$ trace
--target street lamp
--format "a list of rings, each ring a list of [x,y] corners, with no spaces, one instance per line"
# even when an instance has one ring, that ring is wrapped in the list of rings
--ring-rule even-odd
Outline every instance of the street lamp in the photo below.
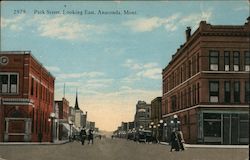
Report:
[[[162,125],[164,126],[163,135],[165,137],[162,139],[166,141],[167,139],[167,133],[166,129],[167,127],[167,123],[166,122]]]
[[[163,138],[163,121],[162,118],[159,122],[159,129],[158,127],[159,133],[159,138],[162,142]]]
[[[73,122],[71,121],[69,121],[70,128],[69,141],[71,141],[72,137],[72,128]]]
[[[151,130],[153,136],[153,130],[154,122],[151,122],[149,127]]]
[[[50,114],[50,118],[49,116],[50,120],[49,120],[51,123],[51,143],[55,142],[53,140],[53,122],[55,118],[55,113],[53,112],[51,113]]]
[[[153,125],[154,138],[156,138],[156,132],[155,134],[156,129],[156,125]]]
[[[174,127],[177,131],[178,129],[178,127],[180,123],[180,121],[178,121],[178,116],[176,114],[172,117],[174,118],[173,123],[174,121]]]

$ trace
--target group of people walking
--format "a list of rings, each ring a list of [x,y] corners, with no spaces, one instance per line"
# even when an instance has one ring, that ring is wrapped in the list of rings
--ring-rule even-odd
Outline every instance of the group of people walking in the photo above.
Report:
[[[86,138],[88,140],[88,144],[91,144],[89,143],[93,144],[94,142],[93,130],[91,129],[88,130],[88,135],[85,129],[82,129],[80,132],[80,140],[82,145],[84,145]]]
[[[173,148],[176,152],[177,151],[183,150],[182,151],[185,149],[184,146],[184,140],[182,132],[179,130],[174,129],[171,134],[170,139],[171,147],[170,152],[172,152]]]

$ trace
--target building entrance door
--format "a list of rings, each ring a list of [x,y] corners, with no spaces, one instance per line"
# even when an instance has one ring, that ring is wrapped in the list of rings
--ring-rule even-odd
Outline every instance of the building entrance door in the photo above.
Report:
[[[224,114],[223,117],[223,134],[224,132],[223,137],[223,144],[231,144],[231,124],[230,120],[231,122],[231,118],[230,114]]]

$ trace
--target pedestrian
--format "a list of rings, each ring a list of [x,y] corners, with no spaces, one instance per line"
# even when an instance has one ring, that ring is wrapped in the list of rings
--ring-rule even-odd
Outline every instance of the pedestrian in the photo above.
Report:
[[[183,152],[185,150],[184,145],[185,141],[184,140],[183,134],[181,130],[180,129],[177,133],[178,141],[180,145],[180,148]]]
[[[90,140],[93,145],[93,130],[91,129],[89,129],[88,140],[88,144],[90,144]]]
[[[174,129],[171,134],[170,138],[170,142],[171,146],[170,152],[172,152],[172,149],[175,149],[175,151],[179,151],[180,148],[179,145],[178,137],[176,132],[175,129]]]
[[[83,128],[80,132],[80,138],[82,145],[84,145],[87,134],[86,135],[86,130],[84,129]]]

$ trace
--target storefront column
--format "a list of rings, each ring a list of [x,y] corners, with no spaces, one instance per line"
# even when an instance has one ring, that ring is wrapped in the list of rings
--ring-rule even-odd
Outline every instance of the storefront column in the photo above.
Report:
[[[4,141],[7,142],[8,141],[8,137],[9,123],[9,118],[5,118],[6,125],[5,128]]]
[[[25,119],[25,130],[24,141],[27,142],[31,140],[31,120],[32,119],[29,118]]]

